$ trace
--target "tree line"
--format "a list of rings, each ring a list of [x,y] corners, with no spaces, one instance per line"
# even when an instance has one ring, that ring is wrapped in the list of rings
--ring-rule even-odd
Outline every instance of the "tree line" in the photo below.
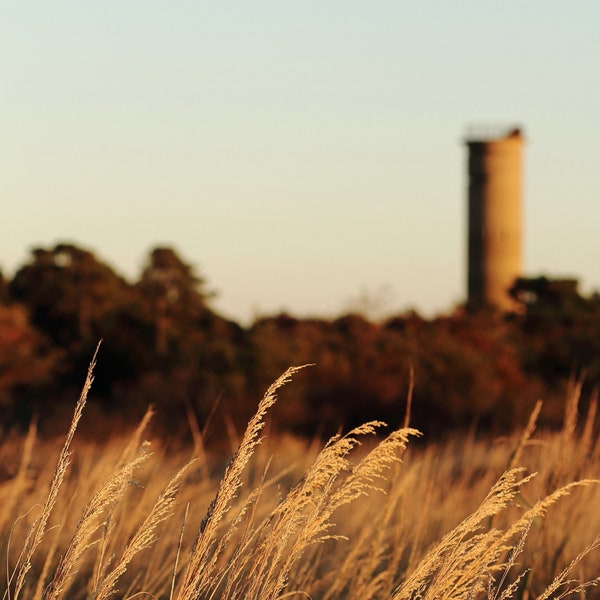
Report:
[[[569,382],[581,376],[587,402],[600,382],[600,295],[582,295],[575,280],[539,278],[518,280],[511,291],[520,309],[505,315],[490,311],[468,312],[462,307],[430,320],[410,311],[375,323],[359,314],[346,314],[334,319],[297,318],[286,313],[260,318],[246,328],[221,316],[210,307],[211,296],[202,277],[170,247],[153,248],[136,282],[128,281],[89,251],[71,244],[59,244],[51,248],[36,248],[11,279],[0,276],[0,414],[3,429],[28,423],[35,415],[44,414],[46,420],[59,419],[71,410],[98,340],[102,342],[91,399],[99,421],[125,423],[138,418],[150,404],[156,406],[158,425],[175,432],[184,431],[193,422],[220,435],[226,426],[243,427],[266,387],[289,366],[311,363],[290,387],[284,388],[274,416],[278,427],[299,433],[328,435],[337,430],[377,418],[396,426],[404,421],[408,396],[412,395],[411,424],[433,434],[470,428],[501,431],[523,424],[537,399],[545,399],[544,420],[551,425],[559,422]]]

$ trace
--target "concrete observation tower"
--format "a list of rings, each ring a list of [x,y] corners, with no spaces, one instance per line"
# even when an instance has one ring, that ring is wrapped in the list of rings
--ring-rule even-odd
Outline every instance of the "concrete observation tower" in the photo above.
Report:
[[[522,198],[523,192],[522,159],[524,140],[522,131],[519,127],[491,128],[476,127],[468,130],[466,140],[468,152],[468,267],[467,306],[472,309],[489,307],[505,311],[513,310],[516,306],[507,292],[522,271]]]

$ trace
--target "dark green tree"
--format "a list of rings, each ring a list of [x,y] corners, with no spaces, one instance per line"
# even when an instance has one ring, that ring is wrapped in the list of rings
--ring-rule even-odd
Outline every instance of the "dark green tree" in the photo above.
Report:
[[[82,341],[96,343],[102,334],[102,322],[115,312],[127,288],[126,282],[109,267],[96,259],[93,253],[70,244],[59,244],[50,249],[39,248],[33,249],[30,261],[18,270],[8,287],[9,300],[23,304],[29,309],[34,325],[57,344],[65,348]]]
[[[207,304],[209,295],[204,288],[204,280],[195,273],[192,267],[184,262],[172,248],[158,247],[151,251],[137,286],[139,291],[146,300],[154,326],[154,345],[156,353],[161,356],[166,355],[169,348],[169,343],[179,338],[185,333],[189,333],[195,323],[209,312]]]
[[[544,277],[518,279],[510,292],[521,303],[522,309],[517,321],[522,335],[520,342],[523,354],[523,362],[528,372],[536,374],[556,389],[564,391],[568,378],[577,373],[582,373],[590,385],[600,385],[600,297],[597,293],[586,297],[580,293],[577,280],[573,279],[552,279]]]
[[[100,339],[104,340],[102,358],[97,369],[94,393],[106,399],[110,397],[112,385],[124,377],[136,375],[130,361],[136,356],[136,348],[143,348],[145,340],[139,338],[138,331],[133,325],[139,322],[136,300],[129,285],[107,265],[97,259],[92,252],[71,244],[61,243],[49,249],[37,248],[32,251],[30,260],[18,270],[8,287],[8,295],[10,303],[20,303],[26,307],[33,325],[64,358],[56,364],[55,381],[56,385],[55,396],[61,396],[79,386],[95,347]]]

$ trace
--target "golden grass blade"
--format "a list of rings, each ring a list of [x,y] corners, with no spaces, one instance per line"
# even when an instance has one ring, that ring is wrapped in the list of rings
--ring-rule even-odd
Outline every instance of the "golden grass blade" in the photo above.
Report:
[[[28,432],[24,441],[19,467],[16,475],[7,488],[6,493],[1,494],[0,499],[2,503],[2,510],[0,513],[0,531],[3,531],[6,525],[14,516],[14,509],[22,499],[27,483],[29,469],[37,436],[37,420],[33,419],[29,427]]]
[[[129,564],[136,554],[152,545],[156,539],[155,532],[157,527],[169,517],[183,477],[196,460],[192,460],[180,470],[170,482],[157,500],[154,506],[125,549],[114,569],[104,578],[94,596],[95,600],[104,600],[116,592],[115,587],[118,580],[125,572]]]
[[[444,536],[440,542],[433,547],[402,584],[394,591],[393,600],[409,600],[416,597],[431,598],[444,598],[452,591],[464,585],[464,569],[460,565],[468,559],[472,560],[475,555],[485,551],[487,541],[497,543],[497,533],[494,529],[488,532],[488,538],[475,532],[481,531],[483,522],[503,510],[515,497],[520,487],[531,480],[533,476],[522,476],[523,469],[514,469],[505,473],[492,488],[478,508],[449,533]],[[478,588],[482,582],[476,581],[473,585]],[[440,573],[449,577],[440,576]]]
[[[521,464],[522,455],[523,451],[534,432],[537,424],[537,420],[541,411],[543,403],[541,400],[538,400],[529,418],[528,424],[519,439],[518,444],[513,453],[510,462],[508,466],[508,470],[516,468]]]
[[[581,593],[585,596],[585,590],[590,587],[594,587],[600,585],[600,576],[594,578],[588,581],[580,582],[572,579],[568,579],[576,566],[587,556],[591,553],[600,548],[600,533],[592,542],[571,561],[569,565],[562,570],[536,600],[548,600],[553,597],[559,599],[575,593]],[[568,587],[575,582],[576,586]],[[559,592],[559,591],[562,587],[567,588]],[[552,596],[558,592],[558,595]]]
[[[217,557],[212,553],[215,547],[217,530],[220,523],[230,509],[233,501],[241,485],[241,474],[251,457],[256,447],[260,442],[259,435],[264,425],[264,419],[268,410],[275,404],[277,398],[276,391],[290,380],[292,375],[308,365],[297,367],[291,367],[272,384],[259,404],[257,411],[249,422],[239,447],[229,464],[221,481],[216,495],[211,503],[205,516],[201,523],[199,533],[188,564],[181,589],[178,595],[178,600],[192,600],[198,597],[201,591],[206,588],[213,576]]]
[[[78,401],[75,408],[74,415],[58,460],[48,494],[41,515],[32,528],[32,536],[28,540],[28,544],[18,571],[13,598],[17,600],[23,587],[27,574],[31,568],[31,560],[45,533],[48,521],[56,502],[57,497],[66,474],[70,461],[70,447],[85,406],[88,394],[93,382],[93,373],[100,344],[99,342],[89,366],[86,378]]]
[[[46,589],[43,600],[57,600],[65,595],[68,590],[78,564],[84,551],[92,544],[91,538],[103,524],[103,517],[105,512],[110,506],[119,503],[125,493],[128,483],[132,478],[133,472],[148,458],[148,454],[142,454],[119,469],[110,478],[96,493],[86,507],[70,543],[58,566],[53,579]]]
[[[33,427],[26,438],[10,437],[13,447],[0,446],[0,456],[10,457],[2,475],[0,519],[11,528],[1,533],[0,558],[7,566],[3,600],[62,600],[68,598],[103,600],[111,597],[192,600],[262,600],[293,597],[356,600],[553,600],[566,597],[594,597],[600,547],[599,482],[584,476],[600,473],[600,453],[595,440],[596,402],[592,396],[581,434],[577,425],[578,387],[571,392],[562,431],[536,431],[539,445],[531,444],[541,406],[538,402],[524,431],[507,447],[478,437],[406,448],[416,430],[401,429],[381,438],[381,421],[367,423],[312,449],[304,439],[269,437],[269,444],[259,448],[264,435],[265,415],[276,400],[276,392],[298,369],[290,369],[267,390],[220,481],[212,475],[222,459],[202,447],[193,475],[185,478],[185,464],[191,448],[160,449],[133,482],[132,473],[147,457],[138,453],[143,434],[153,413],[151,408],[129,437],[101,443],[83,439],[71,456],[72,439],[91,383],[94,358],[56,467],[47,467],[44,456],[56,448],[36,435]],[[28,505],[40,515],[32,526],[30,517],[5,517]],[[16,561],[9,560],[11,543],[21,551]],[[169,516],[176,515],[181,527],[168,527]],[[201,524],[194,541],[188,524]],[[203,443],[196,423],[194,441]],[[522,461],[529,470],[515,468]],[[515,467],[502,475],[507,464]]]
[[[119,466],[125,465],[134,459],[137,455],[142,444],[142,438],[155,414],[154,408],[151,405],[146,411],[136,429],[131,436],[129,442],[123,451],[118,462]]]

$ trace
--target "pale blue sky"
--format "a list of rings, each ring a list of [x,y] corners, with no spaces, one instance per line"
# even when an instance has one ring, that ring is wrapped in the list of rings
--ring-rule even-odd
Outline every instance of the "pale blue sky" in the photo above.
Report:
[[[215,308],[240,320],[285,309],[299,315],[332,315],[347,309],[363,293],[380,300],[389,313],[414,307],[428,315],[449,310],[465,296],[465,127],[471,123],[521,123],[526,132],[525,272],[578,276],[585,291],[600,288],[600,2],[563,0],[277,1],[6,1],[0,0],[0,184],[1,204],[0,267],[9,274],[27,258],[31,246],[71,241],[88,248],[129,278],[137,275],[150,247],[169,243],[206,278],[218,295]]]

